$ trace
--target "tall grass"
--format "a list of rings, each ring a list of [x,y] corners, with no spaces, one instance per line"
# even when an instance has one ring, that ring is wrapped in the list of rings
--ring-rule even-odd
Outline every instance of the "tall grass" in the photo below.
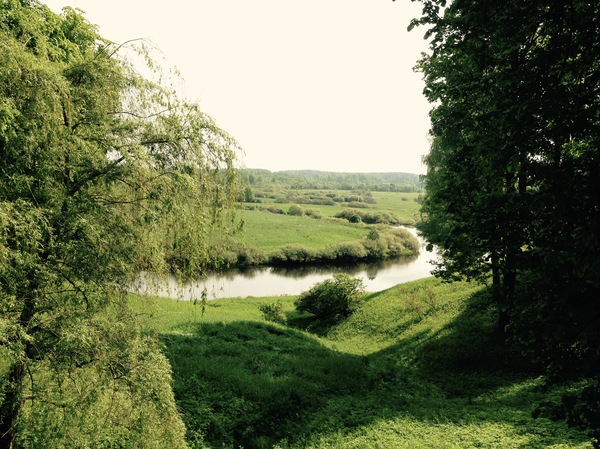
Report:
[[[208,302],[203,316],[192,303],[152,298],[132,297],[136,309],[146,317],[147,328],[160,334],[173,369],[175,395],[187,427],[187,440],[192,447],[231,448],[592,448],[583,435],[556,422],[531,418],[535,405],[556,392],[543,388],[543,380],[523,370],[517,355],[512,353],[494,333],[495,311],[486,290],[470,284],[443,284],[431,278],[405,284],[369,296],[362,307],[348,319],[330,328],[320,328],[318,335],[304,330],[311,327],[311,316],[294,311],[293,297],[228,299]],[[259,306],[274,303],[286,314],[288,326],[266,322]]]

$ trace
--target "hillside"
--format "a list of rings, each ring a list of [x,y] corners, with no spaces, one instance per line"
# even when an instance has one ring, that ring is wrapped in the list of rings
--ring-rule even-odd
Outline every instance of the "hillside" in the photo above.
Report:
[[[135,307],[149,316],[146,325],[160,335],[173,368],[175,396],[188,430],[187,438],[191,447],[308,448],[592,448],[588,438],[560,422],[531,417],[538,404],[558,399],[560,391],[544,386],[544,379],[519,369],[519,360],[494,335],[495,314],[486,291],[478,286],[464,283],[444,284],[432,278],[396,286],[390,290],[370,295],[360,310],[344,322],[330,328],[315,327],[309,316],[295,313],[292,298],[239,298],[213,301],[205,305],[204,315],[200,304],[135,297]],[[287,326],[265,322],[258,306],[280,302],[287,316]]]

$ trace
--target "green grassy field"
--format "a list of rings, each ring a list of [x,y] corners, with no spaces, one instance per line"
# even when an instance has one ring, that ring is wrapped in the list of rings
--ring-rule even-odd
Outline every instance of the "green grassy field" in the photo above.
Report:
[[[187,437],[191,447],[230,448],[592,448],[586,437],[561,423],[531,416],[537,403],[558,397],[559,391],[545,387],[542,379],[519,370],[518,356],[510,353],[494,333],[495,314],[486,291],[479,286],[465,283],[443,284],[434,277],[397,286],[389,290],[369,295],[361,308],[343,323],[311,333],[311,317],[294,312],[292,297],[227,299],[208,302],[203,315],[200,304],[153,298],[132,297],[134,306],[145,318],[146,329],[159,334],[172,365],[176,399],[188,429]],[[265,322],[259,309],[260,304],[281,303],[289,321],[286,326]]]
[[[307,216],[295,216],[275,214],[254,210],[245,210],[240,212],[240,216],[244,221],[244,230],[240,236],[242,241],[267,253],[286,245],[294,243],[299,243],[311,249],[319,249],[332,244],[359,240],[367,235],[368,231],[362,226],[353,225],[344,220],[313,219]]]
[[[337,213],[353,208],[344,203],[337,203],[333,205],[322,205],[287,203],[275,203],[273,198],[262,198],[260,203],[244,203],[239,212],[239,217],[244,223],[243,230],[235,237],[238,241],[260,253],[268,255],[288,245],[295,244],[311,250],[317,251],[333,245],[358,241],[365,238],[368,234],[370,227],[362,223],[354,224],[345,219],[334,218]],[[420,204],[414,200],[419,195],[415,193],[383,192],[373,192],[372,197],[375,202],[360,211],[374,214],[381,213],[392,213],[404,224],[415,224],[418,217]],[[307,215],[296,216],[287,214],[290,207],[296,205],[304,212],[309,210],[318,211],[321,218],[317,219]],[[326,195],[328,191],[316,191],[295,191],[296,196]],[[261,210],[269,207],[276,208],[285,213],[279,214]]]
[[[378,211],[387,211],[395,213],[403,222],[415,224],[420,208],[420,204],[414,200],[423,194],[417,193],[395,192],[371,192],[371,196],[376,202],[369,205],[369,210]],[[305,209],[315,209],[320,211],[323,217],[332,217],[345,209],[353,207],[345,203],[337,203],[333,205],[303,204],[291,201],[275,202],[275,199],[266,197],[260,199],[261,203],[255,204],[245,204],[258,207],[272,205],[280,208],[286,212],[292,204],[297,204]],[[299,190],[291,192],[295,195],[300,196],[316,196],[330,194],[342,196],[352,194],[346,191],[308,190]],[[287,195],[281,195],[284,199]]]

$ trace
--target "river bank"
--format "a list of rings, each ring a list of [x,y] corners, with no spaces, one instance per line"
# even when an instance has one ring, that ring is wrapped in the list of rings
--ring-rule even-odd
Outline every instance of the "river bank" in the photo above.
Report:
[[[182,284],[173,276],[159,280],[148,274],[142,275],[132,291],[136,293],[147,294],[183,300],[199,300],[205,295],[207,299],[254,296],[255,297],[289,295],[297,295],[316,284],[341,272],[362,279],[368,292],[375,292],[387,289],[399,284],[431,276],[432,262],[437,254],[425,251],[425,241],[419,237],[415,228],[405,228],[418,240],[420,249],[417,256],[398,258],[389,260],[340,266],[326,265],[309,265],[293,267],[254,267],[230,269],[218,274],[211,274],[202,279]]]

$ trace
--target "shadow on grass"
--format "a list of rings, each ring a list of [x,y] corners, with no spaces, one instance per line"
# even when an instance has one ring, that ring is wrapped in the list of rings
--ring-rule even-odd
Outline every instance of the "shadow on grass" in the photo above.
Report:
[[[189,432],[189,440],[193,443],[196,432],[204,435],[205,442],[212,447],[237,447],[254,448],[271,447],[283,439],[291,443],[311,434],[363,425],[381,417],[380,412],[383,407],[394,414],[406,409],[408,399],[420,385],[408,382],[409,375],[390,363],[372,364],[368,358],[337,352],[324,346],[317,340],[301,332],[257,322],[239,322],[230,324],[199,324],[192,335],[168,335],[163,338],[174,373],[174,391]]]
[[[287,325],[291,328],[304,331],[319,337],[326,337],[330,330],[342,321],[342,319],[333,319],[325,320],[316,318],[313,314],[306,312],[299,312],[295,310],[286,313],[286,317]]]
[[[399,339],[397,344],[392,345],[380,352],[379,356],[393,357],[399,354],[411,355],[414,359],[414,367],[419,376],[440,387],[447,397],[470,398],[536,375],[529,370],[526,362],[519,353],[506,344],[506,337],[496,332],[497,310],[492,304],[492,300],[488,291],[482,290],[468,298],[461,313],[451,322],[436,332],[423,332],[410,338]]]
[[[502,346],[491,333],[480,334],[494,323],[481,318],[486,298],[475,295],[457,319],[435,335],[425,332],[417,333],[378,353],[367,356],[357,356],[332,350],[308,334],[296,330],[258,322],[210,323],[198,324],[189,335],[168,334],[162,337],[173,368],[174,391],[186,425],[191,446],[219,448],[225,447],[270,448],[277,444],[302,446],[303,441],[318,435],[347,434],[361,427],[397,417],[408,416],[434,426],[444,422],[460,423],[469,412],[474,397],[517,382],[522,376],[514,370]],[[503,397],[503,408],[516,409],[499,415],[493,399],[476,405],[479,416],[490,421],[521,419],[527,398],[515,394]]]

